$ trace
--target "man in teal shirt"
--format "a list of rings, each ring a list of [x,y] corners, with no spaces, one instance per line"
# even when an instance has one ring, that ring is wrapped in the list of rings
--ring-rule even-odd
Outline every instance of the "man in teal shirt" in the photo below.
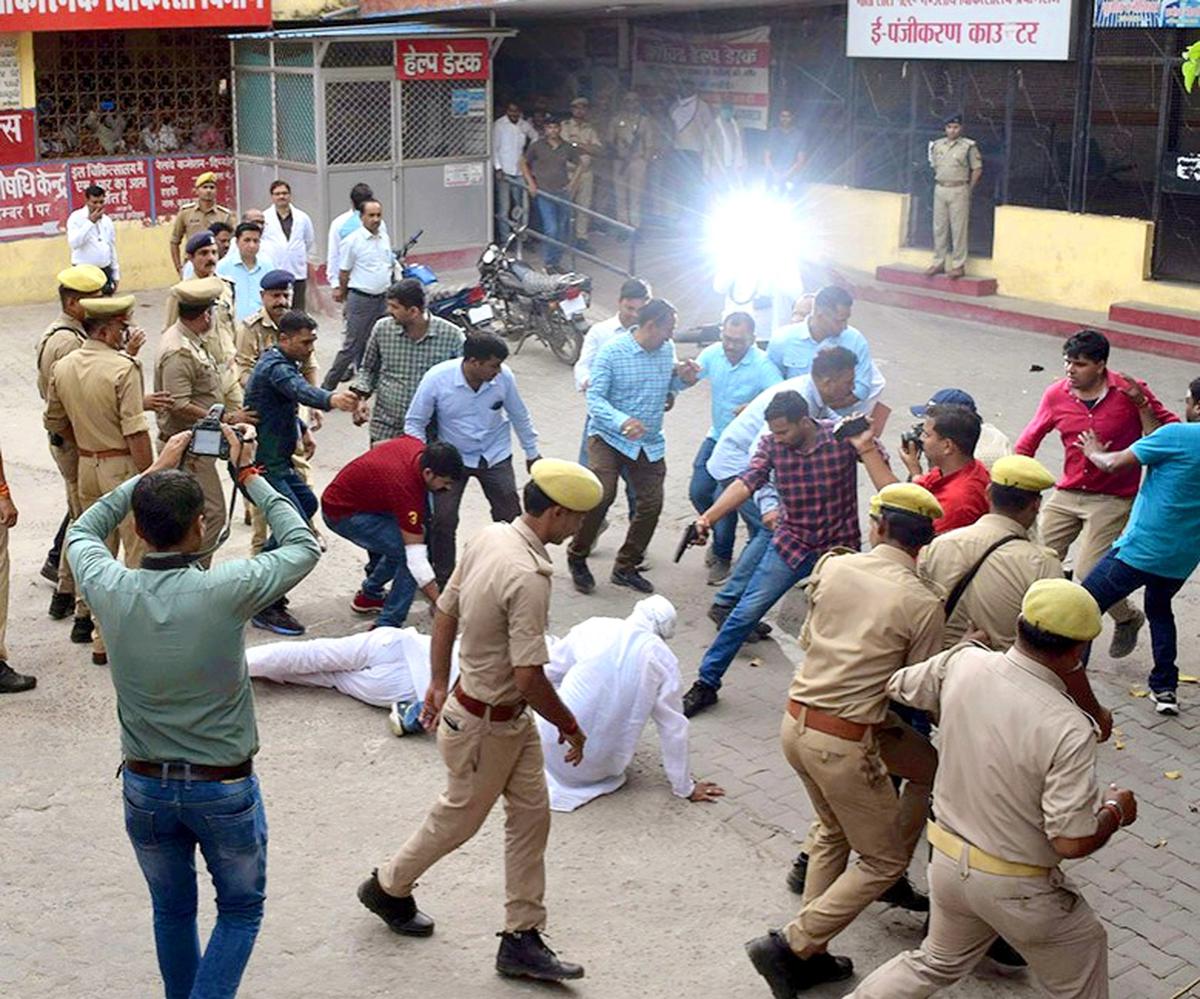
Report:
[[[1104,610],[1135,591],[1144,587],[1144,607],[1151,634],[1153,668],[1149,676],[1150,697],[1160,715],[1178,715],[1177,633],[1171,601],[1200,562],[1200,377],[1191,382],[1186,403],[1186,423],[1167,423],[1119,452],[1108,452],[1093,430],[1082,433],[1077,444],[1091,462],[1106,473],[1141,466],[1146,470],[1125,530],[1082,583]]]
[[[259,748],[253,697],[246,665],[243,633],[246,620],[300,582],[313,569],[321,554],[311,531],[290,502],[276,492],[254,468],[255,441],[241,442],[225,427],[240,484],[263,513],[280,547],[251,559],[225,562],[205,572],[198,567],[204,530],[203,494],[195,478],[177,467],[191,440],[191,430],[173,436],[147,472],[120,485],[79,517],[67,535],[67,557],[80,587],[105,632],[121,730],[126,828],[151,892],[158,963],[168,999],[235,995],[261,923],[265,893],[267,824],[252,758]],[[202,849],[216,890],[217,920],[202,956],[196,925],[195,847]],[[137,532],[150,546],[140,568],[130,569],[115,560],[104,542],[132,508]]]

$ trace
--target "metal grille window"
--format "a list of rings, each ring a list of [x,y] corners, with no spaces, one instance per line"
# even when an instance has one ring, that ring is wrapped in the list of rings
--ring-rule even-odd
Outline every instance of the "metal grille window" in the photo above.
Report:
[[[270,62],[270,54],[269,43],[262,41],[247,41],[235,42],[235,63],[240,66],[268,66]]]
[[[402,126],[401,147],[403,160],[412,160],[474,156],[486,155],[488,123],[485,98],[474,100],[473,96],[487,92],[483,84],[438,80],[406,81],[402,86]]]
[[[273,157],[271,76],[265,73],[239,71],[237,75],[237,145],[239,154],[263,157]]]
[[[327,68],[379,67],[391,67],[394,63],[394,41],[378,41],[335,42],[331,44],[321,64]]]
[[[314,63],[312,45],[308,43],[295,43],[275,42],[274,47],[275,66],[294,68],[312,67]]]
[[[390,162],[393,154],[391,96],[393,83],[389,80],[365,81],[328,81],[325,88],[326,130],[326,159],[329,164]]]
[[[278,157],[283,160],[307,163],[314,163],[316,159],[315,124],[313,90],[313,78],[307,74],[280,74],[275,77],[276,123],[277,133],[276,138]]]
[[[183,151],[224,151],[230,147],[229,46],[219,31],[184,29],[179,30],[34,32],[39,155],[44,158],[130,154],[155,155]]]

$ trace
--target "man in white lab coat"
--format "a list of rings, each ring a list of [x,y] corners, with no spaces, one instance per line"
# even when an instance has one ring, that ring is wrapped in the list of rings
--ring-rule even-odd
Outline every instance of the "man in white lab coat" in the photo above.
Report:
[[[665,642],[674,634],[677,611],[665,597],[657,594],[638,602],[628,619],[594,617],[572,628],[564,639],[551,643],[551,658],[545,673],[588,735],[588,750],[578,767],[566,763],[562,751],[557,751],[558,731],[538,720],[546,764],[546,773],[552,811],[571,811],[600,795],[613,792],[625,784],[625,771],[632,760],[646,722],[652,718],[657,727],[664,766],[674,794],[692,801],[712,801],[725,793],[712,783],[692,781],[688,766],[688,720],[683,716],[678,661]]]

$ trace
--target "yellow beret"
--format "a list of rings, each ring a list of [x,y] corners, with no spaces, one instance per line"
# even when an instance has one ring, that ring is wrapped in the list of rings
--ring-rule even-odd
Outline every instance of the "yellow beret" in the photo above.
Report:
[[[225,283],[221,278],[214,276],[204,278],[195,278],[179,282],[171,288],[181,304],[191,306],[208,306],[220,298],[225,287]]]
[[[90,318],[113,317],[126,314],[134,308],[136,301],[132,294],[107,298],[86,298],[80,300],[80,304],[84,311],[86,316]]]
[[[197,176],[194,182],[196,186],[198,186],[209,183],[216,184],[216,177],[215,173],[211,171],[207,171]]]
[[[96,293],[106,285],[108,280],[103,270],[93,265],[84,264],[69,267],[57,273],[57,281],[60,286],[70,290],[85,293]]]
[[[558,505],[577,512],[588,512],[600,503],[603,491],[600,481],[592,471],[575,462],[544,457],[533,464],[530,474],[533,480],[544,493]]]
[[[1021,614],[1025,621],[1045,632],[1078,641],[1090,641],[1100,634],[1102,616],[1097,601],[1083,586],[1065,579],[1041,579],[1032,584],[1023,598]]]
[[[883,487],[870,501],[870,514],[877,517],[883,508],[902,511],[933,520],[943,516],[943,510],[935,497],[926,489],[914,483],[893,483]]]
[[[1022,455],[1009,455],[996,460],[991,469],[991,481],[997,485],[1013,487],[1031,492],[1041,492],[1053,485],[1056,479],[1043,465],[1034,458]]]

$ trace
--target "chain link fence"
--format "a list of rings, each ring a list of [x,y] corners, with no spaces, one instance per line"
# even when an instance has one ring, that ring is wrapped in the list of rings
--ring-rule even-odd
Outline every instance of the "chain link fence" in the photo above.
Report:
[[[438,80],[405,81],[401,87],[402,134],[401,139],[402,159],[415,160],[486,155],[488,126],[486,88],[482,85],[466,85],[462,82]]]
[[[275,75],[276,127],[276,146],[278,159],[306,163],[316,163],[316,144],[313,89],[313,77],[307,74]]]
[[[392,159],[392,112],[391,101],[392,83],[388,80],[328,81],[325,87],[326,159],[330,165],[355,163],[388,162]]]
[[[331,44],[322,61],[322,67],[329,68],[393,67],[395,56],[394,42],[389,40],[379,41],[336,42]]]

